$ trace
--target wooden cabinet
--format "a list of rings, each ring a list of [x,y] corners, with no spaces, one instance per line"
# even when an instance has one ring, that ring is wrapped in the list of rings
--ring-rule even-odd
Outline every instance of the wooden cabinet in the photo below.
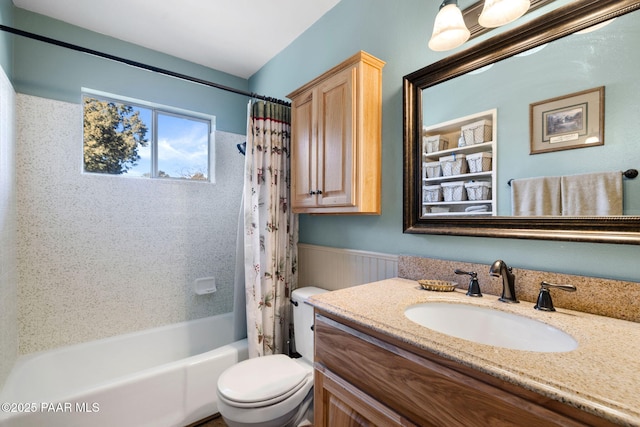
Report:
[[[422,133],[422,217],[439,216],[489,216],[497,214],[496,200],[497,138],[497,111],[494,109],[430,126],[424,127]],[[438,139],[449,142],[440,147],[435,143]],[[449,166],[445,172],[445,161]],[[450,167],[453,163],[457,167]]]
[[[315,426],[353,427],[358,426],[389,426],[393,425],[406,426],[416,426],[413,423],[360,390],[320,365],[316,366],[314,381],[314,399],[317,403],[315,408],[322,408],[314,415]]]
[[[384,62],[364,52],[360,52],[287,96],[292,102],[292,137],[291,157],[292,179],[291,186],[293,211],[297,213],[336,214],[380,214],[381,160],[381,87]]]
[[[314,409],[315,427],[374,426],[477,426],[481,425],[502,426],[613,426],[606,420],[429,352],[369,329],[332,316],[316,309],[315,331],[315,368]]]

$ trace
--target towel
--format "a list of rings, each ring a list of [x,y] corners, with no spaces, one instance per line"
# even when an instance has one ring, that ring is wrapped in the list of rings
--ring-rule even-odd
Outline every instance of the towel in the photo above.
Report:
[[[622,180],[622,172],[608,172],[563,176],[561,180],[562,206],[562,216],[601,216],[622,215],[623,211]]]
[[[512,190],[512,214],[515,216],[559,216],[562,214],[560,189],[561,191],[560,177],[537,177],[535,178],[514,179],[511,184]]]

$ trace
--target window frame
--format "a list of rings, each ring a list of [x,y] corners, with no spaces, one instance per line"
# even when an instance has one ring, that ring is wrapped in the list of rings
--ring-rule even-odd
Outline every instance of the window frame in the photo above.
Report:
[[[84,161],[84,131],[81,140],[82,148],[80,152],[82,158],[80,171],[84,174],[106,176],[116,176],[130,178],[141,178],[159,181],[215,183],[215,146],[216,116],[157,103],[95,90],[82,87],[81,93],[82,119],[84,119],[84,101],[85,97],[95,98],[101,101],[118,103],[151,110],[151,123],[147,123],[149,130],[149,146],[151,151],[149,177],[143,177],[124,174],[112,174],[86,171]],[[180,118],[202,122],[208,125],[208,142],[207,163],[208,171],[206,180],[192,179],[177,177],[162,177],[158,176],[159,169],[158,164],[158,114],[162,114]]]

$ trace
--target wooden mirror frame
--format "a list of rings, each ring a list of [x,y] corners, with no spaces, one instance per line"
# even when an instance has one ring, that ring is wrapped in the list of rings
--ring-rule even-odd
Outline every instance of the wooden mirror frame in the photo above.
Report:
[[[474,70],[613,18],[640,9],[640,0],[581,0],[563,6],[518,27],[498,35],[405,76],[403,82],[404,159],[403,220],[403,231],[409,233],[492,237],[631,244],[640,244],[640,216],[592,217],[529,217],[523,218],[502,216],[480,218],[442,217],[421,218],[421,176],[420,169],[422,162],[420,149],[421,133],[422,91],[427,88],[462,75]]]

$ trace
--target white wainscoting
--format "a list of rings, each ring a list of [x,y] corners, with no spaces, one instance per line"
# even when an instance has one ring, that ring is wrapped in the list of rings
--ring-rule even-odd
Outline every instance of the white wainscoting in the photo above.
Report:
[[[329,290],[335,290],[394,277],[397,277],[398,269],[398,256],[387,254],[356,250],[335,248],[306,244],[298,244],[298,286],[317,286]]]

